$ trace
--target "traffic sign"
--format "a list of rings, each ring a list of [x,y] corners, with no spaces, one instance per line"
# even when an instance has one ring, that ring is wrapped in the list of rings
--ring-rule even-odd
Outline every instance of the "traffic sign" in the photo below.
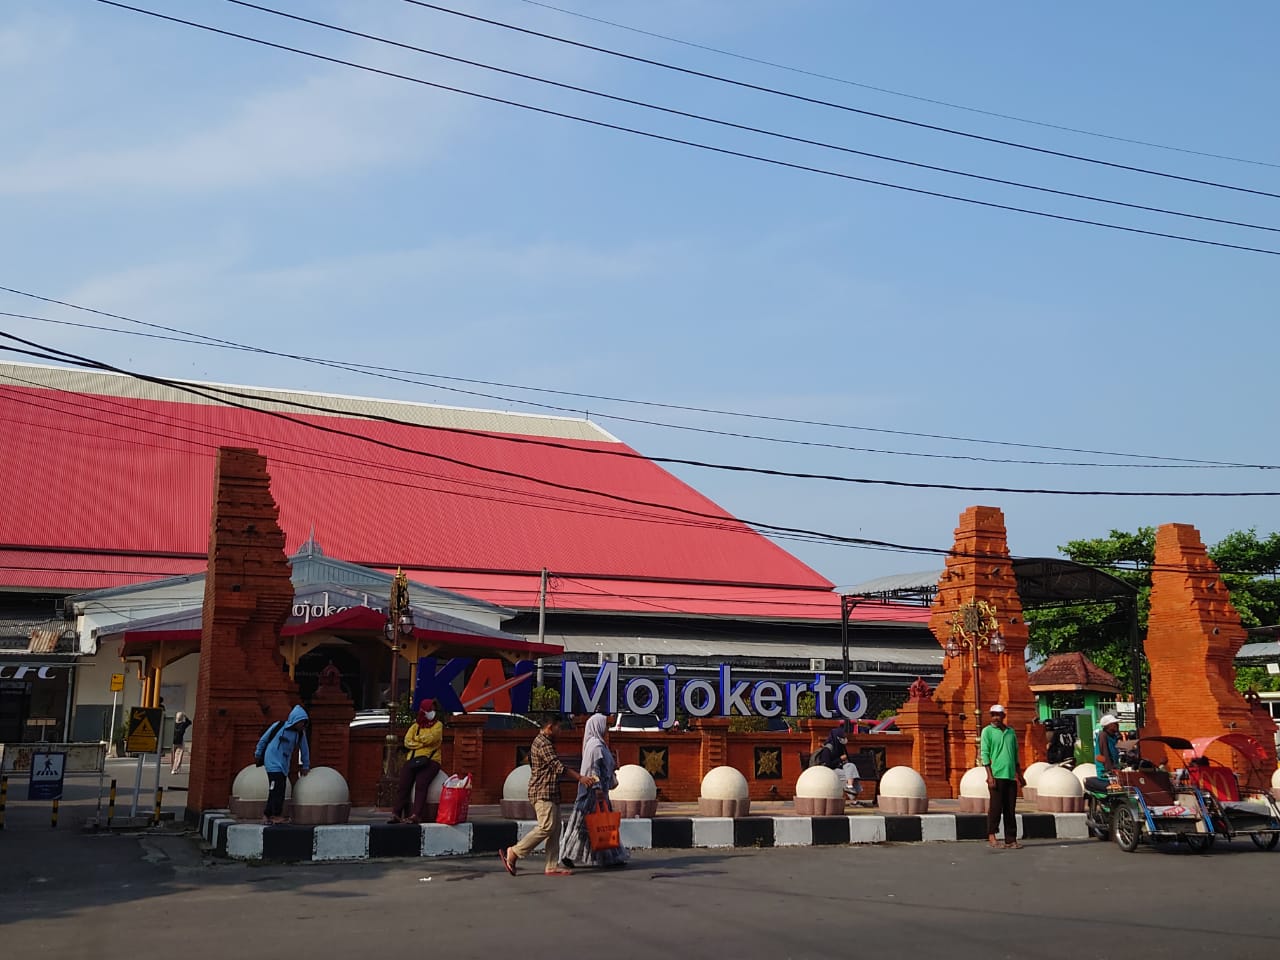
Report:
[[[130,753],[153,753],[158,751],[158,734],[163,720],[163,710],[156,708],[131,708],[129,712],[125,750]]]
[[[111,675],[110,686],[110,692],[118,692],[123,691],[124,687],[125,677],[124,673],[114,673]]]
[[[62,798],[66,753],[33,753],[28,792],[28,800],[57,800]]]

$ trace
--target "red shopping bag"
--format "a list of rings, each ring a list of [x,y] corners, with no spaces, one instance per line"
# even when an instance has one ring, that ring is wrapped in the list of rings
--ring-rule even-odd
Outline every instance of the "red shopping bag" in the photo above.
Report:
[[[621,847],[620,834],[621,813],[613,811],[604,794],[601,790],[597,795],[597,804],[594,811],[587,814],[584,818],[591,849],[597,852]]]
[[[471,794],[471,775],[464,776],[450,775],[442,787],[436,821],[437,823],[455,825],[467,821]]]

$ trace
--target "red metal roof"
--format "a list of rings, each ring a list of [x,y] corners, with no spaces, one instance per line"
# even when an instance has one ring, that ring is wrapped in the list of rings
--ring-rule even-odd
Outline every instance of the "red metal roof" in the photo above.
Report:
[[[559,609],[721,615],[832,620],[840,616],[830,582],[666,471],[645,459],[601,455],[599,451],[634,452],[621,442],[557,439],[558,446],[511,442],[508,434],[483,434],[294,412],[295,424],[262,411],[0,384],[0,420],[5,438],[0,477],[6,500],[0,519],[0,587],[83,591],[200,570],[207,548],[215,449],[220,445],[253,446],[267,456],[288,553],[297,550],[313,527],[327,554],[382,569],[403,565],[416,579],[507,605],[527,607],[535,604],[537,573],[544,566],[557,574],[551,601]],[[882,619],[867,604],[852,618],[924,621],[928,611],[900,608]],[[485,467],[584,488],[578,493],[487,471]],[[375,438],[458,463],[387,449],[361,438]],[[310,422],[360,434],[353,438],[309,429]],[[618,502],[603,493],[659,504],[648,506]]]

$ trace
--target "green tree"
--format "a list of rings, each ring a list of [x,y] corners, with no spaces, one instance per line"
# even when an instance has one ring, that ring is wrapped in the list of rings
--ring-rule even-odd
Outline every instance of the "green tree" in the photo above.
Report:
[[[1032,654],[1041,657],[1063,652],[1082,651],[1099,666],[1117,676],[1125,687],[1130,687],[1129,617],[1123,604],[1103,603],[1030,611],[1027,616]],[[1217,563],[1243,625],[1249,627],[1280,622],[1280,533],[1261,538],[1254,529],[1235,531],[1207,549],[1210,557]],[[1108,537],[1071,541],[1059,549],[1070,559],[1099,568],[1137,587],[1139,637],[1145,638],[1155,546],[1155,528],[1142,526],[1134,533],[1112,530]],[[1258,689],[1272,689],[1277,680],[1260,670],[1239,670],[1236,684],[1242,690],[1253,684]]]

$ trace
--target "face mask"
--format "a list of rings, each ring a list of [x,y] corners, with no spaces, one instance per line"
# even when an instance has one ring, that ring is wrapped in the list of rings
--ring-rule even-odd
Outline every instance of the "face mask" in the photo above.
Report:
[[[432,711],[427,711],[425,715],[428,720],[434,720],[436,716],[436,713],[433,709]]]

